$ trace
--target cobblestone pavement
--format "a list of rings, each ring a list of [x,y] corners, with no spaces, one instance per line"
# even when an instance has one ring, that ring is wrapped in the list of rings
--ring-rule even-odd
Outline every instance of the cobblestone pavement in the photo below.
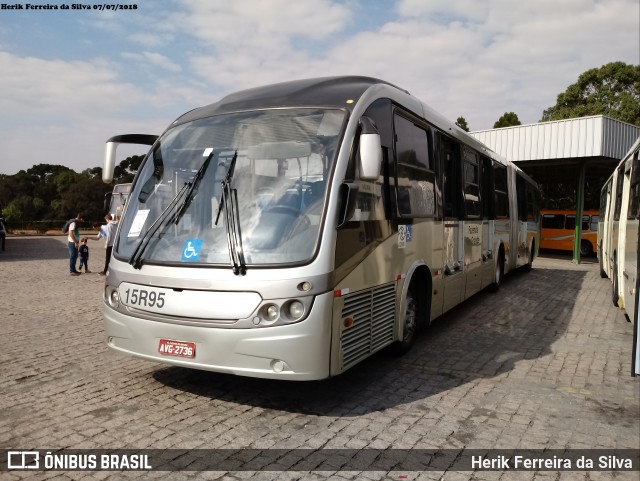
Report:
[[[610,281],[599,277],[597,263],[572,264],[569,259],[538,258],[531,273],[511,273],[497,294],[482,292],[440,319],[420,336],[413,350],[399,359],[384,351],[333,380],[301,383],[258,380],[165,366],[117,354],[106,348],[101,312],[103,278],[93,274],[69,277],[66,242],[63,237],[9,237],[6,251],[0,254],[0,449],[123,448],[255,448],[400,448],[532,448],[640,448],[640,381],[631,377],[632,324],[610,302]],[[554,480],[593,479],[638,479],[637,472],[404,472],[147,472],[48,472],[0,471],[1,479],[265,479],[436,479],[455,480],[531,479]],[[104,248],[93,242],[89,267],[98,272],[104,261]]]

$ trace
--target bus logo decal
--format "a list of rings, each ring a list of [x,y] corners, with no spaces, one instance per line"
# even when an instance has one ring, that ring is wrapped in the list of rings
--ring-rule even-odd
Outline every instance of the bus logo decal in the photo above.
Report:
[[[404,249],[407,243],[412,241],[412,225],[398,225],[398,249]]]
[[[198,261],[201,249],[203,244],[203,240],[195,239],[190,239],[185,242],[182,252],[182,261]]]

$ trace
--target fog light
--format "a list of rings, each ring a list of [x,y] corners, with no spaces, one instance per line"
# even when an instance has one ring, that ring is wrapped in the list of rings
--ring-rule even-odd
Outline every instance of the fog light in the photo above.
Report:
[[[285,366],[285,364],[283,361],[279,360],[276,360],[272,361],[272,368],[276,373],[280,373],[284,370]]]

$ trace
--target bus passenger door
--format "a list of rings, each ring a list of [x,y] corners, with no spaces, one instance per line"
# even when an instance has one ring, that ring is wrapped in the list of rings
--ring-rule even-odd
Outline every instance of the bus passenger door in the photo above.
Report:
[[[628,310],[625,302],[629,299],[632,290],[631,285],[635,288],[635,272],[631,273],[627,271],[627,265],[632,258],[634,262],[637,255],[635,250],[631,253],[627,253],[627,246],[634,246],[637,239],[637,232],[631,231],[631,239],[628,239],[628,227],[633,227],[633,222],[629,222],[629,205],[631,181],[631,162],[627,162],[624,166],[621,211],[620,210],[619,235],[618,261],[619,267],[619,290],[620,298],[618,302],[619,307],[624,308],[628,313],[633,311]],[[630,282],[633,277],[633,284]],[[627,241],[632,239],[632,243]]]
[[[482,240],[482,270],[481,289],[491,284],[495,279],[494,258],[498,253],[494,253],[494,239],[496,211],[495,204],[495,192],[493,171],[491,159],[481,156],[481,165],[482,205],[483,217],[481,238]]]
[[[515,266],[516,268],[524,265],[528,262],[527,241],[527,209],[526,184],[525,179],[516,173],[516,184],[517,210],[517,257]]]
[[[440,158],[443,174],[444,236],[443,243],[444,247],[443,256],[443,312],[447,311],[459,303],[463,298],[465,283],[463,266],[464,262],[464,243],[461,228],[462,191],[460,165],[460,145],[452,139],[441,135],[440,140]]]
[[[480,160],[478,154],[470,148],[463,146],[463,163],[464,209],[464,242],[463,246],[464,252],[464,267],[466,274],[466,278],[464,298],[468,298],[480,290],[482,286],[482,262],[483,240],[482,200],[480,167]]]
[[[639,151],[636,150],[631,161],[628,198],[628,204],[626,225],[625,248],[626,255],[623,270],[623,276],[625,280],[624,299],[624,306],[629,318],[633,318],[636,307],[636,296],[638,269],[638,236],[640,212],[640,166]]]

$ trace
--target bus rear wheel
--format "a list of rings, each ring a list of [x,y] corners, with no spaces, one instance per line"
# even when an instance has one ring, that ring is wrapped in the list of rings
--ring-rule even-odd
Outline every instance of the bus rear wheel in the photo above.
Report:
[[[585,257],[590,256],[593,254],[593,248],[592,244],[588,241],[584,240],[582,240],[580,246],[580,255]]]
[[[600,272],[600,276],[601,278],[605,278],[608,276],[607,275],[604,269],[602,250],[602,244],[600,244],[598,251],[599,267]]]
[[[619,307],[618,302],[619,298],[618,287],[618,272],[616,259],[614,256],[614,261],[612,277],[612,302],[615,307]]]
[[[529,250],[528,261],[522,268],[523,271],[528,272],[532,270],[532,266],[534,258],[535,250],[535,241],[532,241],[531,246]]]

